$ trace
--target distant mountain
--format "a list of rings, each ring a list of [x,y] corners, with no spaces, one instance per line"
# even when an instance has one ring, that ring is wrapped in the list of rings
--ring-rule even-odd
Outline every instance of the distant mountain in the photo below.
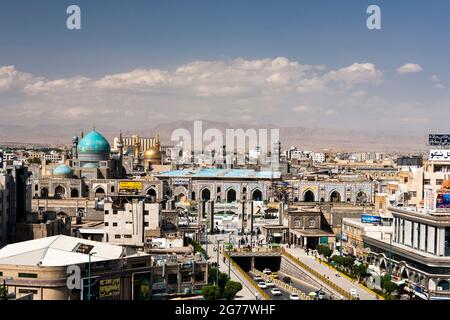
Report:
[[[406,152],[415,153],[427,150],[425,135],[397,134],[390,134],[381,132],[373,133],[342,129],[338,130],[325,128],[289,127],[278,127],[274,125],[230,124],[225,122],[202,120],[202,133],[209,129],[217,129],[224,133],[228,129],[269,129],[280,129],[280,139],[283,149],[293,146],[308,150],[317,151],[328,149],[335,151],[368,151],[391,152]],[[19,142],[22,144],[26,143],[41,144],[56,146],[70,146],[72,135],[80,135],[81,127],[86,132],[92,129],[81,125],[67,126],[56,124],[51,126],[36,126],[32,127],[4,126],[0,129],[0,144]],[[163,144],[172,145],[171,138],[172,132],[177,129],[186,129],[193,137],[194,121],[183,120],[159,124],[149,129],[138,129],[132,130],[124,128],[123,134],[127,136],[138,133],[142,136],[153,136],[158,133]],[[97,129],[111,141],[119,132],[120,128],[112,127]]]

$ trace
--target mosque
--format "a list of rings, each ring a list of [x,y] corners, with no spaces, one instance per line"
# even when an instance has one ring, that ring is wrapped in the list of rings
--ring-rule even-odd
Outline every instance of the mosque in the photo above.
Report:
[[[122,134],[120,134],[118,141],[115,145],[116,150],[112,151],[108,140],[95,129],[85,135],[81,133],[81,139],[77,136],[73,137],[70,151],[65,149],[61,163],[53,164],[42,163],[39,178],[32,181],[33,198],[37,200],[44,199],[71,199],[100,200],[108,196],[115,196],[119,194],[121,181],[136,180],[137,175],[142,182],[142,190],[138,190],[139,194],[146,194],[152,186],[152,193],[159,200],[162,196],[162,183],[153,180],[146,174],[157,166],[161,165],[162,157],[160,151],[159,136],[156,140],[156,143],[144,152],[140,152],[139,136],[135,136],[134,152],[129,153],[125,150]],[[81,206],[78,203],[73,206],[77,208]]]

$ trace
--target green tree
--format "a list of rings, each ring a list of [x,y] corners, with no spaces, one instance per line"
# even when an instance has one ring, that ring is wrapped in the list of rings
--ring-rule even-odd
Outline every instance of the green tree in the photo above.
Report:
[[[392,282],[391,277],[389,274],[384,275],[386,276],[381,277],[381,287],[386,294],[386,298],[389,299],[393,298],[392,297],[392,293],[396,290],[397,286],[396,284]]]
[[[236,294],[241,290],[242,290],[242,284],[238,282],[232,281],[228,281],[225,286],[224,292],[224,296],[227,300],[231,300],[235,298]]]
[[[206,285],[208,286],[203,286],[201,291],[203,296],[206,300],[214,300],[216,295],[216,286],[212,285]]]
[[[358,281],[358,283],[361,279],[366,277],[367,275],[367,266],[361,263],[362,264],[357,265],[354,265],[352,271],[353,273],[356,277]]]
[[[320,255],[324,256],[327,260],[329,260],[333,252],[328,246],[322,245],[318,245],[316,248],[316,249]]]

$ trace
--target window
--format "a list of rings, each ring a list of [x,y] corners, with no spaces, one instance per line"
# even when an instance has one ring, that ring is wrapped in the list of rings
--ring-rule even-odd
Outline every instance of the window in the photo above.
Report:
[[[168,274],[168,284],[177,284],[178,280],[177,274]]]
[[[191,281],[191,277],[189,273],[182,273],[182,282],[189,282]]]
[[[310,218],[309,221],[309,227],[314,228],[315,226],[315,218]]]
[[[105,226],[109,226],[109,223],[107,222],[104,223]]]
[[[131,239],[132,237],[132,235],[126,234],[122,236],[127,239]]]
[[[36,278],[38,277],[37,274],[33,273],[20,273],[19,272],[18,277],[23,278]]]
[[[117,210],[113,210],[113,214],[118,214]]]
[[[144,216],[149,215],[149,211],[148,210],[144,210],[144,215],[146,215]]]
[[[115,239],[121,239],[121,235],[115,235]]]
[[[147,227],[149,227],[149,222],[144,222],[144,226]]]
[[[115,221],[113,224],[113,227],[117,227],[118,225],[117,221],[116,223]]]
[[[105,215],[108,215],[109,214],[109,210],[105,210]]]
[[[0,276],[3,276],[3,272],[0,272]]]
[[[38,292],[37,290],[27,289],[20,289],[18,290],[19,294],[37,294]]]

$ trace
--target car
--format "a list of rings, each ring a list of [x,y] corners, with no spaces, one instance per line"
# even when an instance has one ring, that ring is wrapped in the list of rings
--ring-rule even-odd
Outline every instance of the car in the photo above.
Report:
[[[353,299],[355,299],[359,300],[359,295],[356,290],[357,289],[351,288],[350,290],[350,294]]]
[[[258,287],[260,287],[262,289],[267,289],[268,286],[267,285],[264,281],[260,281],[259,283],[258,281]]]
[[[317,296],[318,299],[321,300],[325,300],[326,298],[326,293],[322,290],[320,290],[316,292]]]
[[[271,275],[272,278],[277,279],[278,279],[278,273],[277,272],[273,272]]]
[[[290,294],[289,299],[292,300],[300,300],[300,298],[298,294],[294,292]]]
[[[267,288],[268,287],[274,287],[275,285],[272,280],[270,280],[266,281]]]
[[[270,290],[270,291],[273,296],[281,296],[282,294],[281,290],[275,287]]]
[[[317,293],[313,291],[314,292],[311,292],[307,295],[310,297],[314,299],[317,299],[318,297]]]
[[[260,282],[264,280],[263,278],[259,276],[255,276],[254,279],[255,282]]]
[[[263,271],[264,274],[270,275],[272,273],[270,269],[269,268],[265,268]]]

